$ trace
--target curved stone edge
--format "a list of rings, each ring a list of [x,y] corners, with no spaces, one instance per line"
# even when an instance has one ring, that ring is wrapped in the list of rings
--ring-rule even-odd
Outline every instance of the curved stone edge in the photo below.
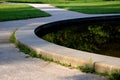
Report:
[[[120,62],[120,58],[113,57],[100,55],[92,53],[81,51],[76,50],[68,48],[54,44],[46,41],[37,37],[34,33],[35,28],[39,27],[37,26],[39,25],[33,26],[27,26],[20,29],[16,31],[15,38],[16,36],[16,41],[21,44],[24,45],[29,48],[33,50],[38,54],[40,54],[48,58],[51,58],[55,60],[55,61],[59,61],[63,63],[70,64],[75,67],[80,66],[86,66],[91,65],[90,60],[91,58],[92,60],[92,64],[93,62],[92,66],[95,70],[97,72],[103,73],[116,72],[120,72],[120,65],[118,63]],[[42,23],[41,25],[43,25]]]
[[[40,55],[47,57],[45,58],[50,58],[56,60],[54,61],[59,61],[63,63],[71,64],[73,66],[78,66],[79,63],[79,66],[84,66],[89,64],[88,61],[87,61],[83,59],[79,59],[75,58],[76,57],[62,55],[58,53],[52,51],[46,50],[45,50],[43,46],[43,49],[39,47],[36,46],[40,44],[39,43],[52,45],[53,47],[57,47],[61,48],[59,47],[64,48],[61,46],[59,46],[46,41],[42,39],[40,39],[35,35],[33,30],[35,29],[30,29],[29,27],[25,27],[23,28],[22,28],[16,31],[15,37],[17,42],[18,43],[27,47],[31,49],[32,50],[33,50],[38,54],[42,54]],[[31,31],[29,32],[33,34],[27,34],[25,33],[28,32]],[[30,38],[30,37],[32,37],[32,42]],[[37,42],[37,45],[32,45],[35,44],[36,44]],[[23,39],[24,37],[24,41]]]

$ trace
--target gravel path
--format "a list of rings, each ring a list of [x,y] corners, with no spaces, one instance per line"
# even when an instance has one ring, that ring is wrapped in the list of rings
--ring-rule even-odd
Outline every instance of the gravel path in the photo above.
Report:
[[[81,14],[76,12],[68,11],[61,9],[55,8],[47,4],[28,4],[35,7],[39,9],[41,9],[53,15],[54,16],[42,18],[38,18],[26,20],[8,21],[4,22],[0,22],[0,80],[107,80],[103,77],[91,74],[87,74],[75,69],[70,69],[54,63],[50,62],[46,62],[42,60],[35,58],[30,57],[30,56],[23,53],[18,50],[13,44],[8,41],[10,40],[8,40],[11,33],[14,29],[29,25],[38,25],[42,23],[49,22],[66,19],[72,18],[76,18],[79,16],[85,17],[86,16],[90,16],[86,14]]]

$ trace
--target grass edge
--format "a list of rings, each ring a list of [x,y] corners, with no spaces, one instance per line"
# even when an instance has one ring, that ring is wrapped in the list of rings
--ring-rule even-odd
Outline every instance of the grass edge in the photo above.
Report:
[[[38,58],[44,60],[44,61],[53,62],[66,67],[73,69],[77,69],[81,70],[81,71],[86,73],[90,73],[102,76],[109,78],[111,80],[116,80],[120,79],[120,73],[116,72],[104,73],[99,73],[95,71],[94,67],[88,66],[80,66],[74,67],[70,64],[66,63],[62,63],[62,62],[54,60],[53,58],[49,58],[42,55],[43,54],[38,54],[33,50],[21,43],[16,40],[15,35],[15,34],[18,29],[15,29],[12,33],[9,39],[11,43],[12,41],[13,45],[14,43],[15,45],[20,51],[25,53],[26,54],[30,55],[32,57]],[[92,59],[91,58],[89,62],[90,62],[91,65],[92,63]]]

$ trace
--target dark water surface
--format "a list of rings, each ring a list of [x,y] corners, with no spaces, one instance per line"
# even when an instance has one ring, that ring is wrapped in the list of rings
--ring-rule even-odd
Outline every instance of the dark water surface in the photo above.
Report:
[[[92,23],[86,24],[82,24],[82,25],[78,23],[79,24],[70,25],[66,27],[66,26],[65,24],[65,28],[61,29],[60,30],[49,33],[41,37],[44,39],[56,44],[64,46],[75,49],[80,50],[91,52],[93,52],[97,54],[110,55],[108,56],[120,57],[120,21],[114,21],[106,22],[102,21],[104,22]]]

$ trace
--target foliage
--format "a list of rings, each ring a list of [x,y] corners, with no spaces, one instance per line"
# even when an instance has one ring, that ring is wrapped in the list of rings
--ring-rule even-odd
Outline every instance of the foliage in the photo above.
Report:
[[[15,36],[14,36],[16,31],[17,30],[13,31],[9,39],[10,42],[15,43]]]
[[[79,66],[78,69],[79,69],[83,72],[90,73],[95,73],[95,71],[93,67],[83,66]]]
[[[109,25],[109,22],[108,24],[98,25],[93,25],[83,26],[85,25],[79,26],[69,26],[69,28],[67,28],[60,30],[56,32],[53,32],[49,33],[42,37],[44,39],[57,44],[60,45],[76,49],[86,51],[93,52],[101,54],[117,56],[117,57],[119,56],[120,58],[119,51],[120,53],[119,47],[120,49],[119,43],[120,45],[120,27],[119,25],[115,25],[113,24]],[[114,55],[112,54],[115,53]]]
[[[108,74],[110,76],[110,80],[119,80],[120,78],[120,73],[113,72]]]

